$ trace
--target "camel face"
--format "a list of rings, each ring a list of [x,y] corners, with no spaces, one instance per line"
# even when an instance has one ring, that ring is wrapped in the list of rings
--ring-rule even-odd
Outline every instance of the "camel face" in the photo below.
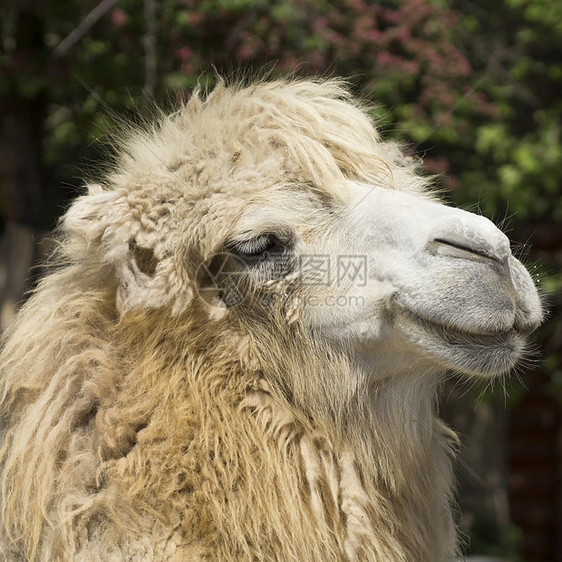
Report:
[[[277,306],[277,316],[285,317],[288,327],[296,314],[313,337],[346,350],[360,369],[375,373],[433,372],[449,368],[473,374],[492,375],[506,372],[516,364],[525,350],[525,337],[541,323],[542,313],[539,297],[528,272],[511,253],[509,239],[486,218],[433,201],[424,195],[347,181],[340,189],[340,201],[318,196],[305,185],[278,186],[262,193],[242,212],[220,250],[202,271],[213,278],[210,291],[203,276],[200,294],[210,306],[244,317],[257,311],[265,319]]]
[[[331,284],[330,289],[347,295],[338,302],[354,304],[341,311],[338,306],[317,307],[312,316],[322,332],[336,340],[347,339],[355,350],[360,361],[379,372],[449,368],[475,374],[493,375],[505,372],[514,366],[525,350],[525,336],[540,324],[542,317],[540,300],[529,273],[511,253],[509,239],[486,218],[431,201],[425,197],[379,187],[356,185],[341,229],[331,235],[344,240],[331,240],[327,245],[333,260],[349,268],[353,257],[357,265],[364,256],[364,281],[358,279],[344,287]]]

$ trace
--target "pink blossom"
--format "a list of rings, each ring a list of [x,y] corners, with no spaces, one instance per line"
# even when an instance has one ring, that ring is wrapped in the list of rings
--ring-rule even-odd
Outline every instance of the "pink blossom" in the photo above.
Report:
[[[120,8],[116,8],[112,11],[111,15],[111,19],[113,23],[116,27],[121,27],[127,23],[128,21],[128,17],[126,13],[121,9]]]
[[[187,46],[184,46],[176,50],[175,54],[177,58],[183,61],[185,61],[191,58],[193,54],[192,50]]]

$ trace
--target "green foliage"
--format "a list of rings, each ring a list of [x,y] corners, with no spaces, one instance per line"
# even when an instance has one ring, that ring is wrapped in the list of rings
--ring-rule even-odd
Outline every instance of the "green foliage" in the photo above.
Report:
[[[496,556],[508,559],[512,562],[521,562],[521,558],[518,554],[520,545],[523,537],[520,529],[512,525],[506,526],[501,526],[498,522],[495,515],[492,511],[482,508],[475,513],[470,532],[469,554],[471,553],[480,555],[484,554],[488,556]]]
[[[545,0],[508,0],[491,4],[477,0],[470,5],[473,12],[462,19],[462,38],[470,54],[469,58],[480,78],[479,90],[495,105],[497,113],[492,120],[476,120],[467,132],[462,147],[458,145],[451,150],[451,169],[458,177],[460,187],[456,195],[458,200],[478,200],[484,213],[491,216],[515,215],[516,219],[548,219],[562,222],[562,166],[561,119],[562,103],[559,93],[562,89],[562,4]],[[466,166],[467,158],[470,163],[470,169]]]

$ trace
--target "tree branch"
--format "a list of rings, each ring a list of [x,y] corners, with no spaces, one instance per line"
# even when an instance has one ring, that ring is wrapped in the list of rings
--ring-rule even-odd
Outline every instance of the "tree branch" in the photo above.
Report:
[[[80,40],[102,16],[118,2],[118,0],[102,0],[66,38],[61,41],[54,51],[54,55],[59,58],[65,56],[72,46]]]
[[[143,38],[143,44],[145,52],[145,81],[143,89],[145,96],[153,96],[156,83],[156,8],[154,0],[145,0],[144,4],[146,32]]]

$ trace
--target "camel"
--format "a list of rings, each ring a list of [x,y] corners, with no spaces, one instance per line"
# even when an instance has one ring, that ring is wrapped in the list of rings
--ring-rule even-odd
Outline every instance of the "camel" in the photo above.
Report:
[[[58,246],[49,270],[20,311],[3,344],[0,360],[0,393],[3,439],[0,454],[2,552],[7,560],[193,561],[198,560],[444,562],[457,555],[452,468],[458,438],[435,414],[439,383],[450,370],[487,379],[509,372],[526,352],[528,335],[542,322],[541,302],[528,271],[512,256],[508,239],[488,219],[443,204],[397,145],[381,139],[365,105],[353,98],[342,81],[321,79],[219,84],[207,95],[198,91],[173,114],[159,116],[155,125],[125,132],[106,175],[70,206],[57,229]]]

